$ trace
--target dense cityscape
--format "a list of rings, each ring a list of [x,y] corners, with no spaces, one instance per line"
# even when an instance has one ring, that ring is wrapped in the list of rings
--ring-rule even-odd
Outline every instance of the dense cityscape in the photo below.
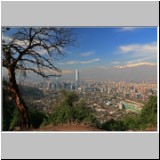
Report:
[[[28,87],[32,87],[35,91],[30,93],[30,98],[24,96],[25,101],[31,106],[37,109],[41,110],[47,114],[50,114],[55,106],[58,104],[61,97],[61,91],[65,90],[66,91],[70,91],[74,92],[78,95],[80,99],[86,102],[88,107],[94,112],[97,117],[102,123],[108,120],[113,119],[117,120],[119,118],[129,113],[132,114],[136,114],[140,113],[144,103],[148,100],[149,96],[157,94],[157,84],[153,82],[126,82],[122,81],[118,82],[110,81],[103,81],[87,80],[81,81],[80,78],[79,72],[77,69],[75,72],[75,80],[64,80],[59,76],[53,78],[55,79],[42,82],[30,81],[24,81],[19,84],[23,87],[21,88]],[[35,90],[38,89],[38,92]]]

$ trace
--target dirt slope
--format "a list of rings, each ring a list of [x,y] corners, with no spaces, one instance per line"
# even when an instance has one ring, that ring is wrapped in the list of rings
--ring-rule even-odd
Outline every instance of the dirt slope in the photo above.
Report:
[[[55,126],[49,125],[45,127],[36,129],[30,128],[32,129],[24,130],[27,131],[87,131],[85,132],[90,131],[104,131],[94,127],[92,127],[85,125],[77,125],[73,124],[71,125],[65,125],[61,126],[63,125]]]

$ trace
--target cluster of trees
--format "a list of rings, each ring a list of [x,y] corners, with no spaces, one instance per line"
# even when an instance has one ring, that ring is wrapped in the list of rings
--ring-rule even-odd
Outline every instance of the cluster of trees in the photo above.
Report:
[[[82,123],[94,126],[98,125],[97,124],[97,120],[94,115],[92,111],[88,108],[86,106],[85,102],[81,100],[80,101],[76,93],[70,92],[63,92],[63,98],[58,106],[54,108],[52,114],[48,117],[44,121],[42,125],[43,126],[50,124],[55,125],[57,125],[62,124],[60,125],[67,124],[71,124],[75,123],[77,124]]]

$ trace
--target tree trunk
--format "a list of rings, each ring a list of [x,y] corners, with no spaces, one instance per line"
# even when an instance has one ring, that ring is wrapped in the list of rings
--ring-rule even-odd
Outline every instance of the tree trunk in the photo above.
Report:
[[[11,90],[15,98],[16,105],[20,113],[22,121],[22,128],[26,128],[31,126],[31,121],[27,107],[26,107],[24,102],[21,96],[16,80],[15,73],[15,68],[13,67],[9,67],[8,69],[9,81],[11,86]]]

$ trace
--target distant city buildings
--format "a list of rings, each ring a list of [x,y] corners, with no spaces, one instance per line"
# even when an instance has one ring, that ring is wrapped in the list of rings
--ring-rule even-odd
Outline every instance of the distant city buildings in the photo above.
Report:
[[[135,101],[140,102],[146,101],[151,95],[157,95],[157,83],[155,82],[129,82],[122,81],[118,82],[110,81],[82,80],[80,82],[80,76],[78,68],[75,72],[75,79],[73,80],[64,80],[59,76],[53,77],[55,78],[48,81],[39,82],[35,81],[24,81],[23,85],[26,85],[31,86],[50,91],[59,91],[62,89],[64,89],[68,91],[74,91],[78,93],[83,93],[87,94],[88,92],[92,92],[96,94],[100,94],[101,93],[108,96],[113,96],[131,100]]]
[[[129,112],[132,114],[138,114],[140,113],[144,103],[143,102],[147,101],[150,95],[157,95],[157,83],[145,82],[128,82],[120,81],[122,82],[106,81],[84,80],[80,81],[79,76],[79,72],[77,69],[75,72],[75,80],[64,80],[60,79],[60,76],[54,78],[48,81],[38,82],[35,81],[31,82],[26,82],[22,84],[31,87],[37,88],[44,94],[40,95],[38,91],[37,94],[33,93],[33,97],[38,97],[33,101],[34,98],[28,99],[29,98],[24,99],[32,106],[38,109],[44,110],[47,113],[51,113],[54,106],[56,106],[61,97],[60,98],[61,94],[56,94],[63,89],[67,91],[73,91],[78,95],[81,100],[85,101],[87,107],[94,111],[97,117],[101,122],[105,122],[107,120],[114,119],[118,119],[123,116]]]
[[[57,77],[56,75],[52,81],[51,79],[49,80],[48,81],[45,86],[45,83],[38,83],[37,87],[43,88],[47,88],[48,91],[55,90],[55,91],[59,91],[62,87],[60,81],[60,79],[61,75],[57,75]],[[34,85],[35,87],[35,83],[34,81]]]

